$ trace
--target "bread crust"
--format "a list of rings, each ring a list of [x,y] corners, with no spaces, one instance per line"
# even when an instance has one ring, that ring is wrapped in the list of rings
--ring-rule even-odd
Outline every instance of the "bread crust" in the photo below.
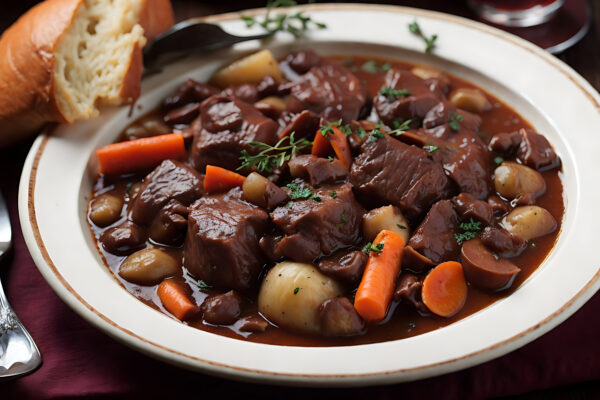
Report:
[[[4,32],[0,38],[0,125],[0,147],[4,147],[27,137],[38,130],[47,122],[63,123],[67,121],[54,96],[55,85],[53,76],[56,46],[71,24],[84,0],[46,0],[33,7]],[[144,35],[149,39],[169,28],[173,23],[173,11],[169,0],[143,0],[139,23],[144,29]],[[142,71],[142,49],[136,45],[131,55],[128,69],[121,92],[121,98],[132,101],[139,96]]]

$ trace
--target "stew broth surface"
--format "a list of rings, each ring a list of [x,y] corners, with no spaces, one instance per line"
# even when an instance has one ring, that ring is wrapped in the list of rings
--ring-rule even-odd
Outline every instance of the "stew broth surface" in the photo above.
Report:
[[[415,308],[405,303],[393,302],[385,320],[377,325],[369,325],[367,334],[346,338],[331,338],[295,333],[270,325],[265,332],[241,332],[235,324],[228,326],[216,326],[204,322],[200,315],[186,323],[191,326],[209,332],[234,338],[269,344],[300,346],[339,346],[365,344],[407,338],[441,328],[472,314],[511,294],[536,270],[552,249],[560,232],[560,226],[564,211],[564,204],[559,167],[542,172],[546,185],[546,192],[536,200],[536,204],[548,210],[558,223],[557,229],[552,233],[536,239],[519,256],[509,259],[521,269],[510,289],[502,292],[492,292],[479,289],[469,284],[466,304],[456,315],[446,318],[433,315],[421,316]],[[522,128],[533,129],[517,112],[489,93],[485,93],[493,108],[481,114],[482,122],[480,131],[485,142],[498,133],[515,131]],[[374,62],[379,66],[389,62],[395,68],[410,70],[414,66],[400,61],[357,56],[330,56],[325,58],[338,59],[357,76],[365,85],[371,98],[375,96],[384,83],[385,72],[372,73],[365,70],[364,64]],[[121,263],[127,257],[110,254],[97,242],[97,246],[112,273],[129,292],[147,305],[168,314],[157,295],[157,286],[141,286],[130,283],[121,278],[117,272]],[[145,174],[114,178],[100,175],[92,191],[92,199],[100,194],[110,193],[127,199],[127,191],[133,184],[142,180]],[[199,306],[208,295],[218,292],[200,290],[194,279],[180,270],[179,275],[173,278],[185,283],[186,289]],[[148,241],[147,246],[160,248],[170,254],[182,264],[183,246],[175,248],[158,245]],[[106,228],[100,228],[89,222],[94,236],[97,240],[106,229],[126,220],[127,206],[122,211],[120,220]],[[452,89],[477,87],[467,82],[447,74],[450,80]],[[166,112],[160,108],[135,122],[132,126],[148,120],[161,119]],[[256,298],[248,300],[243,315],[257,311]],[[502,216],[496,216],[497,222]],[[122,133],[121,140],[126,136]]]

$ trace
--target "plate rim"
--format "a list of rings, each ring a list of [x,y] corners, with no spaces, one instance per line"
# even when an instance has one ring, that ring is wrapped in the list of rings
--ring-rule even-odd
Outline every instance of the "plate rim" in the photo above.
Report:
[[[281,373],[224,364],[183,353],[146,339],[113,322],[109,317],[99,312],[77,293],[60,272],[50,257],[40,233],[35,208],[34,196],[38,165],[54,126],[45,129],[33,144],[24,166],[19,189],[19,214],[25,240],[39,270],[58,296],[82,317],[111,336],[131,347],[164,361],[193,369],[199,369],[210,374],[247,380],[294,384],[307,383],[333,385],[335,380],[344,379],[343,385],[353,384],[348,380],[356,380],[355,384],[375,384],[384,382],[381,378],[405,373],[433,369],[465,361],[457,370],[479,363],[474,357],[487,352],[489,356],[479,362],[484,362],[513,350],[538,337],[563,321],[586,302],[599,289],[600,267],[581,289],[560,308],[533,326],[511,337],[476,351],[452,359],[415,367],[382,372],[331,374],[300,374],[285,372]],[[565,75],[595,106],[600,112],[600,103],[598,92],[573,69],[536,46],[519,38],[483,24],[460,17],[438,12],[399,6],[363,4],[310,4],[293,8],[305,11],[367,10],[390,12],[420,16],[452,22],[489,33],[527,50],[538,56]],[[241,14],[256,15],[265,12],[264,8],[255,9],[198,18],[208,22],[219,22],[238,19]],[[152,352],[148,345],[203,365],[186,365],[164,355]],[[444,373],[435,371],[423,377]],[[49,267],[50,271],[40,266],[42,264]]]

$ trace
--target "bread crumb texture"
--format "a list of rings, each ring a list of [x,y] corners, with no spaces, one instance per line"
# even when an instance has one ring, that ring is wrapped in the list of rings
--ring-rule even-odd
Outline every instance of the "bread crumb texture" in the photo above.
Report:
[[[69,122],[98,115],[98,106],[119,104],[126,100],[121,98],[127,73],[133,66],[135,48],[141,49],[146,43],[143,29],[138,23],[143,4],[141,0],[84,0],[77,11],[76,17],[71,25],[61,38],[56,48],[53,73],[55,97],[61,112]]]

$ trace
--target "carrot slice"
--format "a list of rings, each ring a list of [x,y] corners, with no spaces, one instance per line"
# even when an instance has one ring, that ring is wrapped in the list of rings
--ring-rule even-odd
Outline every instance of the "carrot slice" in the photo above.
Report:
[[[185,154],[185,149],[183,135],[180,133],[173,133],[110,144],[96,150],[96,154],[99,162],[100,172],[104,174],[110,174],[112,175],[143,171],[154,167],[162,161],[166,159],[176,159]]]
[[[326,135],[322,134],[320,128],[317,132],[314,139],[311,154],[320,157],[324,157],[328,155],[331,148],[333,148],[337,158],[342,162],[347,169],[349,169],[352,161],[351,151],[346,137],[338,127],[330,126],[330,130],[328,130]]]
[[[212,192],[225,191],[237,186],[242,186],[246,178],[239,174],[234,172],[217,166],[207,165],[206,168],[206,174],[204,180],[204,190],[209,193]]]
[[[460,263],[453,261],[448,261],[440,264],[430,271],[423,282],[422,291],[422,299],[424,304],[434,313],[440,316],[449,317],[454,315],[461,310],[465,303],[467,295],[467,287],[462,266]]]
[[[361,317],[366,320],[372,322],[377,322],[383,320],[387,313],[393,294],[396,279],[401,267],[404,244],[403,238],[396,233],[388,230],[382,230],[377,236],[372,244],[376,248],[381,247],[381,252],[371,251],[361,282],[356,292],[354,306]]]
[[[200,310],[186,295],[183,287],[175,281],[170,279],[163,281],[158,287],[157,294],[166,310],[178,319],[183,321],[188,319],[195,315]]]

